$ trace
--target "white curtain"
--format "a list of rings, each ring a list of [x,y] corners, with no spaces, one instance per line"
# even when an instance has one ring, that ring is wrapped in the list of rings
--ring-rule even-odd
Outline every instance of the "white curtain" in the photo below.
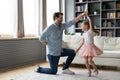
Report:
[[[15,27],[17,27],[17,0],[0,0],[0,35],[9,35],[13,36],[15,31]]]
[[[39,32],[38,34],[39,25],[40,21],[39,23],[39,14],[40,16],[39,11],[39,0],[23,0],[23,13],[24,27],[25,35],[28,36],[26,35],[34,36],[38,36]]]
[[[47,10],[47,23],[50,24],[53,22],[53,14],[54,12],[58,12],[59,10],[59,0],[47,0],[47,4],[46,5],[46,0],[0,0],[0,36],[3,35],[9,35],[13,36],[17,38],[18,37],[24,37],[24,35],[27,36],[25,35],[30,35],[29,37],[33,36],[37,36],[38,37],[41,31],[45,28],[46,24],[46,8]],[[52,3],[53,5],[53,1],[55,3],[54,6],[51,6]],[[43,6],[42,2],[43,3],[45,4]],[[42,6],[42,7],[40,6],[41,4]],[[42,3],[40,3],[41,1]]]

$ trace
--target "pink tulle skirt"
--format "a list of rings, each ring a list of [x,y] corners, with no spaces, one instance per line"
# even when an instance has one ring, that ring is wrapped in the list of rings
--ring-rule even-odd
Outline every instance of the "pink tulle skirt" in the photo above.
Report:
[[[94,45],[96,44],[91,44],[93,43],[89,44],[91,43],[85,43],[82,48],[82,49],[79,50],[77,54],[77,55],[82,57],[91,56],[95,56],[99,55],[103,53],[103,51],[96,46]]]

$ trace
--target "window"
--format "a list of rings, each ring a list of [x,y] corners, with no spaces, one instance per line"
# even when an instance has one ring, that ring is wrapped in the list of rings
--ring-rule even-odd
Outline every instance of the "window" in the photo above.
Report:
[[[59,12],[59,8],[60,4],[59,6],[59,0],[47,0],[47,26],[48,26],[53,23],[53,16],[54,12]],[[54,6],[53,7],[53,5],[54,5]]]
[[[25,35],[34,35],[34,36],[38,35],[38,31],[39,27],[38,29],[39,25],[38,26],[39,22],[39,0],[23,0],[23,11],[24,25]]]
[[[0,34],[2,38],[3,34],[5,36],[13,36],[15,31],[15,27],[17,26],[17,0],[0,0]]]
[[[1,10],[0,15],[0,38],[3,38],[3,35],[6,39],[8,37],[12,38],[14,37],[18,37],[18,31],[20,35],[22,33],[24,34],[25,32],[25,38],[26,36],[30,37],[37,36],[38,38],[40,31],[39,33],[40,29],[39,31],[40,27],[40,19],[41,21],[40,17],[41,15],[40,16],[41,11],[40,13],[41,8],[40,10],[41,6],[40,7],[41,3],[41,0],[23,0],[23,5],[21,0],[20,4],[19,1],[17,0],[0,0],[0,12]],[[18,16],[18,9],[21,9],[21,13],[19,12],[21,14],[22,14],[23,11],[23,15],[19,15]],[[22,26],[19,24],[18,23],[19,20],[19,23],[23,21],[24,21],[23,24],[25,26]],[[19,28],[18,27],[18,26],[22,28],[24,28],[24,32],[20,32],[21,29]],[[20,19],[17,18],[21,17],[23,16],[23,20],[22,18]],[[18,6],[19,3],[20,5]],[[23,6],[23,10],[22,8]],[[17,30],[19,29],[19,31]]]

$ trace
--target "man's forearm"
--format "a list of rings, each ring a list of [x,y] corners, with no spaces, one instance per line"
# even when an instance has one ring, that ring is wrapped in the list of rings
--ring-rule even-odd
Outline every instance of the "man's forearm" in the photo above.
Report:
[[[76,23],[87,13],[83,12],[85,13],[82,13],[75,18],[74,21]]]

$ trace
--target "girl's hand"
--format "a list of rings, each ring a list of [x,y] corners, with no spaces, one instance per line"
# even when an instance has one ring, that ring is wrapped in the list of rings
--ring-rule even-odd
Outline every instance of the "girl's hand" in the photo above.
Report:
[[[91,20],[87,12],[86,16],[89,21]]]
[[[76,49],[75,52],[77,53],[79,50],[80,49]]]

